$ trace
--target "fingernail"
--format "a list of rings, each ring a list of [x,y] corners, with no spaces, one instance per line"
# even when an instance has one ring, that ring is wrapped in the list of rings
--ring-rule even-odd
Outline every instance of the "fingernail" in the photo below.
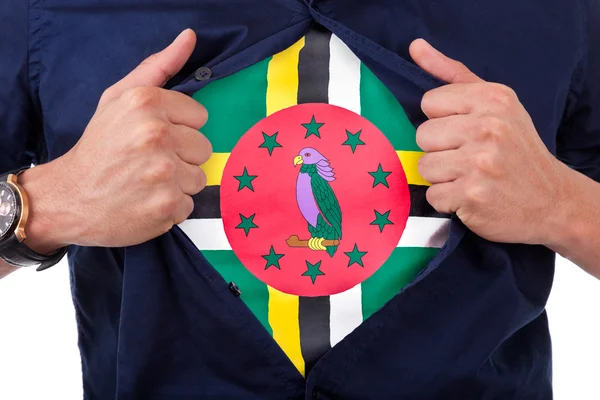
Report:
[[[175,42],[176,41],[188,31],[191,29],[189,28],[187,28],[181,32],[174,40],[173,42]]]

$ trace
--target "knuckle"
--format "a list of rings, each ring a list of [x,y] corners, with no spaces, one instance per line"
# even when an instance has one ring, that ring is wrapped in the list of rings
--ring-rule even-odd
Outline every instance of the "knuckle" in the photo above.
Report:
[[[429,204],[437,211],[442,213],[447,211],[443,205],[441,201],[441,197],[439,196],[438,191],[435,185],[429,187],[426,192],[426,199]]]
[[[428,127],[428,121],[427,121],[423,123],[417,128],[416,135],[416,142],[419,148],[423,150],[425,150],[428,146],[427,138],[428,134],[427,135]]]
[[[465,200],[468,204],[474,205],[483,203],[485,196],[485,188],[478,184],[474,184],[468,186],[465,190],[464,194]]]
[[[166,233],[172,229],[174,224],[173,223],[172,219],[168,218],[164,218],[159,227],[159,230],[161,234],[162,234]]]
[[[114,87],[108,87],[102,94],[99,101],[99,104],[104,104],[115,99],[117,97],[117,93]]]
[[[155,65],[158,58],[159,58],[157,53],[153,53],[141,62],[140,65]]]
[[[468,74],[469,72],[468,68],[466,66],[463,62],[456,60],[454,60],[454,69],[461,72],[458,73],[463,74]]]
[[[517,95],[515,91],[510,87],[506,85],[502,84],[497,84],[498,87],[500,91],[504,93],[506,96],[512,100],[513,100],[517,99]]]
[[[178,98],[182,105],[185,105],[186,113],[194,117],[189,119],[186,123],[189,127],[198,130],[206,124],[208,120],[208,112],[205,106],[195,99],[194,98],[179,92],[172,91],[170,94],[173,96]],[[235,116],[231,114],[231,118],[235,118]]]
[[[157,103],[158,99],[158,92],[156,88],[148,87],[137,87],[135,88],[129,89],[123,93],[123,97],[127,104],[130,109],[144,109],[152,107]]]
[[[478,128],[479,132],[484,140],[489,141],[498,142],[510,128],[509,122],[505,119],[499,117],[493,116],[483,116],[478,122]]]
[[[173,219],[178,207],[178,200],[174,193],[169,193],[158,200],[156,206],[156,212],[160,215],[164,217],[171,225],[168,229],[172,226]]]
[[[460,62],[457,62],[457,69],[461,71],[454,74],[453,81],[468,81],[470,80],[472,76],[472,72],[470,72],[464,63]]]
[[[489,122],[493,132],[497,133],[498,134],[502,134],[508,132],[510,129],[510,125],[509,121],[503,118],[495,117],[491,117]]]
[[[176,207],[176,209],[173,214],[169,216],[170,218],[171,225],[177,225],[182,223],[189,218],[192,213],[194,209],[194,201],[190,195],[184,195],[179,197]]]
[[[417,168],[418,166],[418,171],[421,175],[422,176],[426,174],[427,172],[430,161],[430,157],[429,153],[425,153],[424,155],[419,158]]]
[[[431,205],[435,207],[435,205],[437,198],[435,191],[435,186],[430,186],[426,191],[426,199]]]
[[[475,165],[478,170],[487,173],[494,173],[498,169],[499,165],[499,160],[496,153],[488,151],[486,152],[482,152],[477,155],[475,159]]]
[[[151,55],[144,60],[140,63],[140,67],[145,68],[151,69],[160,74],[163,84],[167,82],[172,76],[163,68],[161,68],[161,64],[159,60],[160,58],[160,51],[159,53],[155,53]]]
[[[184,196],[183,200],[181,202],[181,215],[178,215],[175,220],[175,224],[179,224],[183,222],[188,219],[188,218],[192,213],[194,209],[194,204],[193,200],[191,196]]]
[[[513,89],[505,85],[501,84],[494,84],[489,92],[490,100],[497,106],[504,109],[509,108],[512,106],[516,98],[516,94]]]
[[[199,151],[198,152],[200,160],[200,165],[201,165],[207,162],[211,157],[213,153],[213,149],[212,144],[204,135],[202,135],[202,139]]]
[[[198,110],[198,114],[200,121],[200,126],[198,126],[198,130],[202,127],[207,123],[208,119],[208,112],[206,108],[201,104],[197,102],[196,102]]]
[[[167,159],[157,160],[152,167],[148,169],[147,174],[148,180],[151,182],[167,182],[173,179],[175,172],[176,167],[174,161]]]
[[[200,192],[201,191],[206,187],[207,183],[207,177],[205,172],[202,168],[198,167],[196,172],[195,172],[194,176],[196,187],[196,193]]]
[[[423,96],[421,102],[421,108],[426,115],[429,109],[430,111],[432,104],[434,95],[433,91],[427,91]]]
[[[156,119],[147,122],[147,123],[142,126],[142,132],[143,138],[139,143],[144,147],[149,147],[153,148],[159,146],[163,146],[170,134],[170,127],[167,122]]]

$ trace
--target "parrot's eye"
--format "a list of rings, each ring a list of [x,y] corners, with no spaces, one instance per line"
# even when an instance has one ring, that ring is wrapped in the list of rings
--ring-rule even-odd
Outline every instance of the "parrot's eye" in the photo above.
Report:
[[[310,157],[312,155],[309,153],[305,153],[306,158],[307,157]]]

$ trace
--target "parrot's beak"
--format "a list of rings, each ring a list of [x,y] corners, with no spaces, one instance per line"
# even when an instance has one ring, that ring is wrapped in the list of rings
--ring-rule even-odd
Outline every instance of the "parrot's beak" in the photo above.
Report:
[[[303,163],[304,160],[303,160],[302,156],[299,155],[295,157],[293,161],[294,161],[294,167],[300,164],[304,164]]]

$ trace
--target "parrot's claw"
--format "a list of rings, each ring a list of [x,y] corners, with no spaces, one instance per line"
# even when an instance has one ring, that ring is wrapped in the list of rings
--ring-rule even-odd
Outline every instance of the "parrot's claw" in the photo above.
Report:
[[[323,247],[324,238],[316,238],[315,244],[317,245],[318,250],[325,251],[328,249],[324,246]]]
[[[308,240],[308,245],[311,250],[320,251],[325,251],[327,250],[325,246],[323,246],[324,238],[312,238]]]

